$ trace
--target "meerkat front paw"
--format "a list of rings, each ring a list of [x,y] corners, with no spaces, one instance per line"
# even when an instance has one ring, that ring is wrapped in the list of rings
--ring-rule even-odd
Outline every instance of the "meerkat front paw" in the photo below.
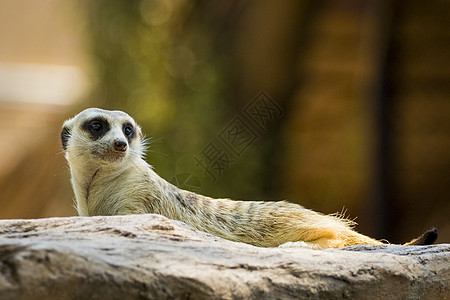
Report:
[[[294,248],[299,247],[308,248],[312,248],[311,245],[303,241],[299,241],[295,242],[287,242],[278,246],[280,248]]]

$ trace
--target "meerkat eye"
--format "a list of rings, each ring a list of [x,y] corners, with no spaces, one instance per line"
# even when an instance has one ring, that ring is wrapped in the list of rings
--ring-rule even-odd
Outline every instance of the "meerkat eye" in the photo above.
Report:
[[[82,122],[81,128],[89,134],[93,140],[96,140],[100,138],[106,134],[110,129],[110,125],[107,120],[101,117],[98,117],[93,119],[87,120],[83,123]]]
[[[133,130],[132,126],[128,125],[127,124],[124,128],[124,133],[126,136],[130,136],[133,132]]]
[[[90,130],[93,131],[98,131],[102,130],[102,123],[99,121],[92,121],[90,124]]]

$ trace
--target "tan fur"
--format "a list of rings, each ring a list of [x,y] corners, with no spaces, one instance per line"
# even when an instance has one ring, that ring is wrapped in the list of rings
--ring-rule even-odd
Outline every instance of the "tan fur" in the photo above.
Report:
[[[64,123],[62,135],[66,156],[70,166],[78,213],[85,216],[100,215],[113,215],[155,213],[163,215],[169,218],[182,221],[194,228],[230,240],[265,247],[293,247],[300,246],[318,249],[363,244],[377,245],[382,243],[351,230],[352,222],[338,217],[324,215],[291,203],[284,202],[235,201],[227,199],[214,199],[177,188],[157,175],[143,159],[144,145],[141,129],[129,115],[119,111],[109,111],[91,108],[84,111]],[[97,140],[93,140],[89,133],[81,127],[86,121],[100,116],[109,123],[111,128],[106,134]],[[136,134],[134,138],[128,141],[128,147],[125,153],[118,153],[111,146],[116,139],[126,140],[122,127],[124,122],[128,122],[135,128]]]

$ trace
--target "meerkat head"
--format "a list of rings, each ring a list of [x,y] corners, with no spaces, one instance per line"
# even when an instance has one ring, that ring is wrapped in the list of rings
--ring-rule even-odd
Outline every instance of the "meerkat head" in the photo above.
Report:
[[[136,123],[132,117],[121,111],[111,111],[95,108],[90,108],[81,112],[73,118],[64,122],[61,135],[62,146],[65,152],[66,158],[70,164],[74,164],[80,160],[85,162],[92,163],[98,162],[107,163],[119,163],[131,157],[141,157],[144,151],[143,138],[140,127]]]

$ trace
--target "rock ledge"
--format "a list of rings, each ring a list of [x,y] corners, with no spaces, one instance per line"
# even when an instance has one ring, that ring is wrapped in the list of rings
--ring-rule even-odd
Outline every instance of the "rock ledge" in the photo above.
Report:
[[[428,246],[355,246],[342,249],[316,250],[302,249],[260,248],[245,244],[227,241],[189,228],[183,223],[171,220],[159,215],[140,215],[101,217],[79,217],[0,221],[0,299],[218,299],[450,299],[450,244]]]

